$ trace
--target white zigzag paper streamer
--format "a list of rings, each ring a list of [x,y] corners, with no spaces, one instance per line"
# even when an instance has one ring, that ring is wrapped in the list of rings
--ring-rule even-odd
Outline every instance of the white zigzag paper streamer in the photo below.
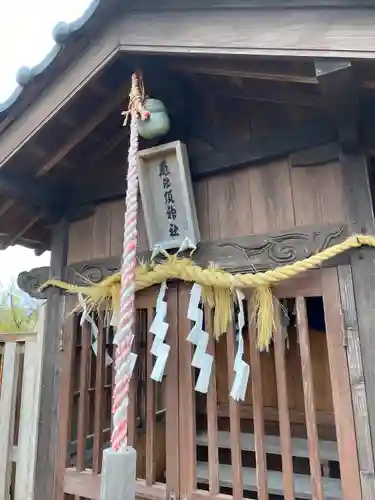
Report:
[[[85,322],[89,323],[91,327],[92,345],[92,350],[97,357],[98,344],[97,340],[99,333],[98,328],[94,320],[88,311],[87,306],[81,294],[78,295],[79,300],[82,310],[82,314],[80,322],[81,327]],[[105,363],[108,367],[113,361],[109,355],[107,351],[105,353]]]
[[[244,351],[244,344],[242,332],[245,322],[244,316],[243,301],[245,297],[241,291],[237,290],[237,297],[239,306],[238,321],[238,332],[237,336],[238,342],[238,347],[234,363],[235,378],[231,390],[230,396],[236,401],[240,400],[244,401],[250,372],[250,366],[242,359]]]
[[[150,378],[157,382],[161,382],[163,377],[166,365],[170,350],[170,346],[164,342],[169,326],[169,325],[165,320],[167,312],[167,304],[164,299],[167,287],[165,282],[161,284],[161,285],[156,304],[156,314],[150,328],[149,332],[155,335],[155,337],[150,351],[156,358],[156,359]]]
[[[201,393],[207,393],[209,385],[213,362],[213,356],[207,353],[206,351],[209,339],[209,335],[203,329],[203,310],[199,307],[201,296],[201,286],[197,284],[194,284],[191,290],[187,317],[195,323],[186,340],[197,346],[191,363],[193,367],[200,369],[199,375],[196,383],[195,390]]]

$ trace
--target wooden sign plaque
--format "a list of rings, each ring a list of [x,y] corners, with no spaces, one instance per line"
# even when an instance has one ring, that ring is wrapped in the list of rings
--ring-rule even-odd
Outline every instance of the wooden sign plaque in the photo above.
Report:
[[[140,189],[149,244],[151,251],[158,245],[167,250],[179,248],[186,237],[195,245],[199,242],[200,237],[187,153],[185,145],[177,141],[141,151],[139,151],[139,177]]]

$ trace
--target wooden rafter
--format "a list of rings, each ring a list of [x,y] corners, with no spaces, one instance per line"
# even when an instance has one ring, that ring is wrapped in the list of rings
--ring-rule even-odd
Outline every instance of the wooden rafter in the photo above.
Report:
[[[44,163],[38,170],[37,177],[45,175],[51,170],[74,148],[94,130],[114,109],[118,105],[127,98],[126,97],[124,89],[120,88],[115,93],[98,111],[95,115],[90,117],[63,146]]]
[[[316,75],[325,105],[331,117],[336,123],[338,131],[338,141],[344,152],[349,154],[357,152],[359,145],[358,129],[359,123],[359,106],[357,85],[355,81],[353,67],[350,61],[336,59],[328,60],[315,60],[315,69]]]
[[[318,82],[314,74],[306,75],[301,73],[281,72],[281,70],[268,70],[261,68],[257,69],[255,65],[245,60],[235,61],[228,59],[224,60],[202,59],[190,59],[190,58],[170,63],[171,67],[184,73],[206,75],[232,77],[248,79],[306,84],[311,85],[317,85]]]
[[[39,214],[28,221],[17,233],[12,236],[6,241],[2,243],[2,248],[3,250],[10,246],[11,246],[17,243],[19,239],[23,237],[27,232],[30,229],[39,221],[40,221],[42,217]]]
[[[245,100],[249,100],[294,105],[298,106],[319,108],[323,106],[323,102],[318,90],[318,86],[305,86],[302,84],[291,84],[269,80],[265,81],[259,81],[242,78],[233,77],[220,79],[205,75],[197,80],[199,87],[202,92],[212,94],[221,97],[228,97]]]
[[[61,161],[67,156],[69,152],[91,133],[114,109],[118,105],[125,99],[125,93],[123,89],[119,89],[90,119],[86,121],[66,143],[40,166],[37,172],[37,177],[42,177],[52,170]],[[18,198],[28,199],[33,198],[38,206],[49,205],[56,202],[58,198],[58,194],[50,190],[41,189],[38,182],[30,181],[36,184],[31,190],[30,182],[22,184],[21,182],[9,177],[9,175],[2,173],[0,168],[0,186],[12,196],[12,199],[8,199],[0,208],[0,217],[8,211],[15,205]]]
[[[0,189],[12,196],[14,200],[20,200],[27,201],[28,205],[35,207],[44,207],[55,206],[59,204],[61,196],[58,189],[48,185],[39,182],[34,179],[28,179],[26,180],[9,172],[5,172],[0,170]],[[9,209],[11,205],[10,199],[3,204]],[[8,211],[0,207],[0,213]]]
[[[83,55],[73,64],[68,69],[64,74],[63,77],[58,79],[55,84],[48,89],[42,99],[40,99],[23,114],[23,118],[10,125],[6,131],[1,135],[0,146],[0,168],[29,140],[45,125],[46,121],[56,115],[64,106],[78,95],[79,91],[91,81],[100,71],[105,66],[115,57],[118,52],[118,41],[112,26],[112,29],[104,31]]]

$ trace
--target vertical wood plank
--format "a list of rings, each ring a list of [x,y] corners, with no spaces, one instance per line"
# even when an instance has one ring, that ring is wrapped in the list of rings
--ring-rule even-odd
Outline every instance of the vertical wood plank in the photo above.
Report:
[[[248,170],[252,212],[253,233],[265,233],[294,226],[294,212],[290,176],[290,169],[288,160],[284,159],[270,163],[269,165],[256,168],[252,168]]]
[[[296,300],[297,326],[299,341],[304,394],[305,411],[309,453],[310,469],[313,498],[317,500],[324,500],[321,471],[321,466],[319,457],[318,438],[314,392],[314,387],[310,347],[309,333],[305,298],[298,296]]]
[[[118,200],[110,203],[110,223],[111,227],[110,256],[118,256],[122,255],[123,240],[124,228],[124,222],[125,204],[124,200]]]
[[[137,250],[141,252],[147,251],[149,250],[149,246],[146,227],[145,219],[145,215],[140,195],[138,200],[139,208],[139,214],[137,223],[138,229],[138,235]]]
[[[139,362],[139,357],[138,358],[134,371],[130,380],[128,414],[128,444],[134,448],[136,448],[137,429],[136,423],[137,415],[136,415],[138,400],[137,388],[139,384],[139,366],[136,366]],[[139,356],[140,345],[142,341],[142,314],[139,308],[139,291],[136,295],[135,329],[136,333],[133,345],[133,352]],[[113,366],[112,375],[112,395],[115,381],[115,372]]]
[[[67,257],[67,263],[70,264],[92,258],[92,249],[93,241],[92,239],[94,219],[92,215],[91,217],[74,222],[69,227],[69,243]]]
[[[208,202],[210,222],[210,238],[213,240],[218,239],[222,239],[251,234],[252,230],[252,225],[249,178],[247,170],[242,170],[212,178],[208,180]]]
[[[294,500],[294,493],[292,447],[289,408],[289,400],[287,386],[285,351],[285,339],[283,333],[280,304],[276,302],[275,306],[276,316],[276,327],[274,335],[274,348],[276,376],[279,418],[279,426],[282,462],[282,466],[284,490],[284,494],[285,500]]]
[[[249,343],[250,359],[251,375],[254,425],[255,441],[256,467],[257,481],[257,488],[259,500],[268,500],[268,485],[266,455],[264,445],[264,409],[261,365],[260,354],[257,345],[257,334],[254,322],[249,323]],[[252,313],[249,300],[248,317],[252,318]]]
[[[77,470],[81,471],[85,470],[85,461],[86,443],[88,431],[89,392],[88,392],[90,377],[91,338],[91,327],[86,321],[82,327],[82,342],[80,362],[79,394],[78,413],[77,446]]]
[[[357,312],[358,329],[363,365],[366,392],[368,417],[373,445],[375,441],[375,372],[374,368],[375,350],[375,337],[374,333],[375,315],[375,297],[373,292],[375,288],[374,257],[373,249],[367,248],[361,248],[351,253],[351,263],[354,293]],[[350,231],[354,233],[362,232],[374,234],[375,230],[373,203],[373,196],[371,192],[370,181],[366,157],[362,155],[346,155],[342,154],[340,158],[343,173],[345,202],[346,213]],[[365,429],[357,430],[357,432],[364,433]],[[372,450],[374,462],[374,447]],[[374,475],[370,480],[374,481]],[[364,491],[364,495],[369,494]]]
[[[347,356],[355,425],[359,465],[362,485],[362,496],[363,500],[370,500],[375,497],[375,476],[370,428],[367,407],[367,399],[364,380],[363,365],[358,328],[357,312],[354,300],[354,292],[352,278],[352,274],[350,266],[339,266],[338,271],[339,286],[342,304]]]
[[[4,365],[2,385],[0,399],[0,500],[8,500],[11,481],[12,455],[13,447],[14,425],[19,367],[18,343],[9,342],[5,344],[4,357]]]
[[[211,378],[207,395],[207,420],[208,442],[208,455],[209,477],[209,489],[211,494],[215,495],[220,492],[219,477],[218,435],[217,399],[215,349],[214,341],[212,336],[213,330],[213,322],[212,311],[209,307],[205,307],[205,329],[210,337],[207,349],[207,352],[213,356]]]
[[[78,321],[76,315],[69,315],[65,321],[63,328],[63,346],[61,366],[61,386],[64,387],[64,391],[60,391],[59,408],[58,418],[60,422],[58,440],[54,494],[53,500],[64,500],[64,479],[68,458],[68,444],[71,439],[71,426],[72,412],[73,390],[73,383],[75,356],[75,349]],[[71,311],[75,305],[75,297],[68,297],[66,300],[66,310]]]
[[[52,287],[48,292],[48,297],[43,335],[48,341],[43,342],[42,361],[41,392],[38,426],[38,438],[34,495],[39,500],[52,500],[54,492],[54,480],[57,450],[59,438],[59,418],[60,378],[60,351],[62,342],[61,333],[64,301],[62,291]],[[56,279],[63,279],[63,271],[67,261],[68,239],[69,226],[67,220],[62,220],[53,228],[52,237],[50,276]]]
[[[36,455],[37,433],[38,414],[39,410],[40,392],[41,360],[43,338],[44,320],[44,307],[41,307],[37,323],[37,333],[34,341],[26,342],[25,347],[25,351],[22,386],[22,395],[20,413],[19,433],[17,449],[17,464],[14,496],[15,500],[21,500],[32,498],[34,483],[34,476]]]
[[[180,493],[180,464],[179,455],[180,451],[179,434],[179,415],[178,413],[180,405],[176,404],[179,400],[179,331],[178,302],[178,285],[169,285],[168,292],[168,300],[167,319],[169,326],[166,339],[171,348],[167,366],[167,372],[165,384],[166,412],[166,467],[167,499],[174,493],[179,499]]]
[[[348,369],[344,344],[344,333],[342,321],[342,312],[340,302],[340,296],[336,269],[323,269],[322,279],[323,297],[327,339],[327,343],[333,398],[336,430],[340,463],[341,478],[344,500],[348,500],[361,497],[356,440],[354,426]]]
[[[99,332],[97,342],[96,370],[95,389],[94,429],[93,444],[93,470],[94,474],[99,474],[101,471],[102,462],[103,442],[104,407],[104,400],[105,396],[104,392],[105,376],[105,360],[106,338],[105,329],[102,317],[99,317],[98,328]]]
[[[243,499],[243,477],[241,451],[241,440],[240,417],[240,408],[238,403],[230,397],[229,400],[230,437],[231,452],[233,499],[238,500]],[[234,380],[234,366],[236,343],[234,326],[232,321],[226,333],[227,353],[228,379],[228,387],[231,388]]]
[[[225,206],[225,187],[227,179],[226,176],[220,176],[218,175],[208,180],[207,188],[208,192],[209,222],[209,239],[213,241],[220,240],[221,238],[221,224],[220,219],[222,211]]]
[[[146,366],[146,427],[146,484],[150,486],[155,482],[155,419],[156,415],[155,382],[151,379],[151,375],[153,367],[153,356],[151,352],[151,349],[153,341],[153,336],[149,332],[154,316],[154,312],[152,307],[149,307],[147,311],[147,343]]]
[[[107,257],[110,255],[111,241],[111,203],[104,203],[97,206],[93,217],[92,238],[92,244],[91,255],[93,259],[98,259]]]
[[[205,241],[210,239],[209,209],[210,210],[208,198],[208,185],[209,181],[204,179],[194,183],[194,192],[197,215],[201,238],[204,242]]]
[[[346,220],[342,171],[340,164],[336,162],[322,166],[291,168],[291,180],[296,221],[296,225],[327,223],[341,223]]]
[[[189,287],[181,285],[178,296],[179,326],[179,394],[183,396],[184,404],[179,404],[179,442],[180,448],[179,452],[180,462],[180,496],[182,497],[191,495],[196,488],[196,432],[195,409],[195,400],[193,374],[193,370],[191,366],[192,354],[192,349],[191,345],[186,339],[191,329],[191,321],[187,318],[187,314],[190,296]]]

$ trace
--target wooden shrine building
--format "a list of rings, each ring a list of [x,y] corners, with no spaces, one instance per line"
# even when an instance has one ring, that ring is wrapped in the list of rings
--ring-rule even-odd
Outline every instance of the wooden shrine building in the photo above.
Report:
[[[34,500],[99,499],[102,450],[109,445],[111,422],[112,365],[105,363],[113,354],[113,332],[101,312],[95,319],[99,332],[94,354],[90,326],[80,326],[78,315],[70,314],[78,299],[52,287],[40,294],[37,289],[50,277],[73,283],[97,282],[119,270],[122,246],[128,130],[122,127],[132,71],[142,70],[147,94],[164,102],[172,127],[160,140],[141,140],[141,150],[179,141],[186,145],[201,241],[192,258],[205,268],[212,263],[230,272],[258,272],[297,261],[340,242],[353,233],[375,234],[373,199],[375,136],[375,6],[372,0],[137,0],[95,0],[80,20],[54,28],[55,48],[37,67],[18,71],[18,88],[7,102],[0,104],[0,241],[3,249],[18,243],[40,252],[51,249],[51,267],[24,271],[19,277],[19,286],[32,295],[47,298]],[[209,352],[215,356],[207,395],[194,392],[196,370],[191,368],[192,347],[186,340],[191,326],[186,314],[191,286],[175,280],[168,285],[168,340],[171,350],[162,383],[150,379],[153,361],[149,331],[159,287],[137,293],[137,332],[135,342],[138,358],[132,384],[130,438],[137,451],[137,497],[149,500],[222,500],[226,498],[364,500],[375,499],[375,249],[363,247],[348,251],[295,279],[285,281],[273,289],[286,312],[277,325],[269,353],[256,350],[250,317],[245,310],[244,357],[251,369],[244,402],[236,402],[229,396],[236,348],[234,325],[217,342],[210,339]],[[143,212],[140,214],[138,251],[141,259],[151,257]],[[212,317],[206,312],[205,329],[212,332]]]

